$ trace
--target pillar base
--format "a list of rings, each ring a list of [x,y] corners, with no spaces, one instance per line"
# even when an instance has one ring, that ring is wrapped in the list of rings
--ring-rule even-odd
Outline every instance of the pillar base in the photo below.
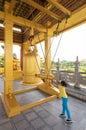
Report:
[[[24,90],[18,90],[14,92],[14,93],[10,95],[6,95],[3,93],[0,94],[2,101],[3,104],[5,109],[8,116],[8,117],[12,117],[19,114],[23,111],[25,110],[41,104],[47,102],[56,98],[59,97],[59,90],[51,84],[40,83],[37,87],[31,88]],[[15,97],[15,94],[19,94],[25,92],[34,90],[37,89],[38,89],[42,91],[48,93],[46,94],[52,95],[44,99],[42,99],[38,101],[34,102],[30,104],[27,104],[23,106],[20,106]]]
[[[41,83],[43,84],[38,85],[38,87],[40,90],[45,92],[51,95],[57,95],[57,97],[59,97],[59,93],[60,93],[58,88],[55,87],[51,84]]]
[[[5,108],[6,112],[8,116],[9,117],[10,117],[20,114],[20,107],[14,95],[12,94],[10,98],[8,95],[4,95],[4,93],[2,93],[0,94],[2,101],[2,102]]]

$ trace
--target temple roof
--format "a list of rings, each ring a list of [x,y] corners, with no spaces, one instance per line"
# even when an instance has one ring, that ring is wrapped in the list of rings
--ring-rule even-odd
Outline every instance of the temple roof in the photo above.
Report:
[[[85,21],[86,21],[86,5],[86,0],[0,0],[0,11],[2,17],[2,13],[2,12],[6,13],[8,9],[8,13],[12,14],[12,16],[13,16],[18,20],[14,20],[14,25],[16,26],[20,26],[24,32],[25,32],[28,20],[30,25],[28,26],[33,26],[33,27],[39,29],[37,30],[35,30],[35,34],[36,34],[38,30],[41,30],[38,28],[44,29],[45,28],[51,28],[53,27],[60,22],[64,21],[64,19],[71,19],[68,24],[69,24],[67,28],[70,28],[76,25],[80,24]],[[4,13],[2,18],[1,16],[0,19],[2,22],[3,20],[4,15],[5,17]],[[20,19],[24,21],[23,22],[24,24],[22,26]],[[84,10],[81,12],[82,9],[85,9],[85,10]],[[76,12],[78,14],[75,16]],[[30,21],[33,22],[33,24],[31,23],[30,22]],[[35,25],[37,27],[34,27]],[[60,31],[62,31],[61,28]],[[80,18],[79,16],[80,14]],[[20,20],[20,24],[19,22]],[[34,24],[34,26],[32,25]],[[39,24],[39,27],[38,26]]]

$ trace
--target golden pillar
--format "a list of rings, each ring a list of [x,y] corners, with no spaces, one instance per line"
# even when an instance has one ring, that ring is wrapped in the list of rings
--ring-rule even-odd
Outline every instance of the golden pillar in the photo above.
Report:
[[[51,65],[51,33],[49,32],[51,32],[48,28],[47,31],[45,34],[45,73],[48,74],[50,73]]]
[[[5,21],[4,19],[5,31],[4,35],[5,37],[5,73],[4,77],[5,75],[4,80],[4,92],[0,94],[2,101],[8,116],[9,117],[13,116],[20,113],[19,106],[18,101],[17,103],[16,99],[14,95],[13,88],[13,50],[12,52],[13,44],[13,29],[12,31],[13,24],[11,16],[12,15],[8,13],[9,5],[9,4],[7,1],[5,4]]]
[[[12,85],[13,75],[13,54],[12,54],[13,40],[12,42],[13,38],[12,25],[13,24],[9,21],[6,21],[5,19],[5,83],[4,81],[5,85],[4,89],[6,90],[4,90],[5,94],[8,94],[10,92],[12,92],[12,88],[13,84]]]
[[[45,35],[45,74],[43,75],[41,74],[36,76],[46,79],[45,80],[45,82],[39,85],[38,86],[39,89],[51,95],[57,95],[58,98],[59,96],[59,90],[55,87],[51,84],[53,83],[51,83],[54,78],[53,74],[52,76],[51,73],[51,38],[52,34],[51,36],[51,31],[48,29]]]
[[[8,3],[6,3],[5,6],[5,19],[4,23],[5,27],[5,34],[4,32],[5,40],[5,73],[4,88],[4,94],[6,95],[10,93],[12,93],[13,89],[13,86],[12,88],[13,85],[13,81],[12,83],[13,79],[13,49],[12,51],[13,45],[13,32],[12,27],[13,29],[13,24],[11,16],[7,11],[9,7]]]

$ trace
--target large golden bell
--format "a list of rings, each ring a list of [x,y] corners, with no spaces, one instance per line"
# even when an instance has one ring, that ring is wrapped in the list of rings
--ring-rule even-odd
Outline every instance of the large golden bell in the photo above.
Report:
[[[26,84],[29,85],[27,84],[34,85],[38,84],[43,81],[39,78],[35,76],[35,74],[39,74],[40,72],[40,58],[38,54],[36,53],[28,53],[30,52],[26,53],[24,56],[23,63],[23,84]]]

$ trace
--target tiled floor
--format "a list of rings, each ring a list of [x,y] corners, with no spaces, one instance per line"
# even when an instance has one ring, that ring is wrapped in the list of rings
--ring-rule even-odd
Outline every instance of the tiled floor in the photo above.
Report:
[[[70,108],[73,121],[73,123],[71,124],[66,124],[63,119],[60,118],[59,115],[61,112],[61,99],[55,99],[51,101],[38,106],[32,108],[24,111],[20,114],[16,116],[9,118],[8,118],[6,114],[2,103],[0,98],[0,130],[86,130],[86,103],[71,97],[69,97],[69,106]],[[17,95],[16,94],[16,98],[20,105],[22,105],[36,101],[41,99],[47,96],[47,95],[42,92],[38,91],[40,90],[35,90],[33,91],[32,91],[24,93]],[[14,89],[22,89],[26,88],[25,86],[21,86],[20,81],[14,81],[13,86],[14,84]],[[3,84],[4,86],[3,80],[4,79],[0,78],[0,90],[2,93],[3,89]]]

